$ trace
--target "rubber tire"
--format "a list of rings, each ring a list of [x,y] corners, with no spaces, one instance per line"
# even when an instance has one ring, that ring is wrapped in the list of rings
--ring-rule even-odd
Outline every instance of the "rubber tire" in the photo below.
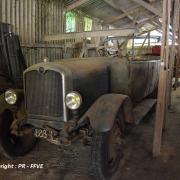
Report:
[[[91,175],[93,180],[110,180],[112,177],[116,172],[119,166],[120,161],[114,166],[116,166],[115,169],[111,170],[107,167],[105,162],[107,162],[108,144],[108,139],[111,133],[112,130],[113,132],[113,129],[112,129],[108,132],[98,133],[94,133],[93,140],[92,138],[91,156]],[[121,152],[120,152],[121,154],[123,153]]]
[[[28,141],[27,137],[23,137],[24,139],[24,141],[23,142],[21,138],[20,140],[20,144],[17,145],[12,143],[12,141],[10,137],[10,127],[13,121],[13,115],[12,111],[8,110],[7,110],[1,115],[0,120],[0,155],[2,155],[5,157],[10,159],[15,158],[19,156],[23,156],[30,152],[35,146],[37,141],[37,139],[32,135],[31,134]],[[28,124],[27,126],[29,126]]]

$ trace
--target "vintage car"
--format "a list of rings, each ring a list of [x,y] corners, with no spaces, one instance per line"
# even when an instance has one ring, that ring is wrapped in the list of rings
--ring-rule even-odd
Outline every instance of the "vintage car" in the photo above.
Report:
[[[33,135],[37,138],[43,138],[57,145],[72,145],[78,140],[83,140],[82,142],[91,146],[91,169],[94,179],[100,180],[109,179],[116,173],[119,163],[122,157],[122,139],[126,129],[138,123],[153,106],[157,102],[153,99],[147,98],[157,89],[160,61],[155,57],[147,57],[143,60],[129,60],[125,58],[96,57],[98,58],[69,59],[53,62],[45,62],[33,65],[24,71],[24,87],[26,119],[21,123],[21,118],[16,117],[15,122],[12,122],[13,126],[9,124],[11,131],[22,136],[29,133],[29,138],[25,139],[33,144]],[[6,102],[10,104],[16,104],[19,98],[15,91],[5,93]],[[3,147],[7,153],[12,156],[17,154],[12,152],[11,144],[8,148]],[[8,116],[5,121],[8,122]],[[16,146],[16,140],[13,145]],[[31,149],[32,145],[27,147]]]

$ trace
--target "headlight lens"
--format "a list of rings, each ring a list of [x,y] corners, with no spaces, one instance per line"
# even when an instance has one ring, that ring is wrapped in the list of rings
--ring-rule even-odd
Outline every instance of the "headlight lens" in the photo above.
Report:
[[[66,95],[66,99],[65,100],[66,104],[69,109],[74,110],[78,109],[81,105],[82,103],[82,99],[81,95],[77,92],[73,91],[74,92],[71,92]]]
[[[12,105],[16,103],[17,99],[17,95],[13,90],[9,90],[5,92],[5,99],[8,104]]]

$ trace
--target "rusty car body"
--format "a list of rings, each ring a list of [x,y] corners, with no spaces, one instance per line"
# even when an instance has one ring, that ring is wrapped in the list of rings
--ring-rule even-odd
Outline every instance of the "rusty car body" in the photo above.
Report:
[[[27,119],[26,123],[32,125],[36,138],[44,138],[49,141],[58,145],[66,144],[72,144],[81,138],[85,142],[90,141],[92,148],[91,154],[93,174],[94,179],[110,179],[118,166],[120,156],[116,149],[121,149],[121,143],[118,142],[127,127],[138,123],[151,108],[155,104],[155,100],[146,98],[157,89],[160,63],[157,57],[151,57],[151,59],[137,60],[129,60],[126,58],[117,58],[99,57],[97,58],[67,59],[62,61],[41,63],[32,66],[25,70],[24,75],[24,90],[26,103],[25,106],[27,110]],[[76,109],[71,109],[67,104],[67,95],[76,92],[82,101],[81,106]],[[75,98],[70,100],[74,101]]]
[[[115,174],[121,158],[122,145],[121,141],[127,128],[132,127],[140,121],[156,102],[156,100],[147,98],[157,89],[159,72],[160,60],[156,57],[146,58],[143,60],[128,60],[127,58],[93,57],[95,58],[69,59],[52,62],[45,62],[33,65],[24,71],[24,89],[26,117],[23,123],[27,125],[26,128],[37,138],[43,138],[53,143],[61,146],[66,145],[72,145],[78,140],[83,140],[83,143],[91,146],[91,168],[93,178],[97,180],[105,180],[110,179]]]

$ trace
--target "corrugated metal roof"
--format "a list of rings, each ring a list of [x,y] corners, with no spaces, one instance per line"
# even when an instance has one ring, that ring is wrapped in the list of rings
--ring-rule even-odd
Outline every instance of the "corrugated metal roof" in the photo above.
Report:
[[[75,8],[86,14],[99,19],[103,21],[105,25],[106,24],[109,24],[116,27],[120,28],[129,27],[135,26],[140,27],[144,26],[144,28],[149,25],[153,27],[155,27],[155,23],[151,23],[154,19],[152,18],[156,18],[158,22],[159,16],[155,17],[155,14],[154,14],[140,4],[137,3],[132,0],[88,0],[83,3],[77,7]],[[159,12],[162,11],[162,0],[157,0],[153,2],[155,3],[150,3],[149,0],[144,1],[140,0],[142,3],[142,1],[149,4],[148,5],[153,7],[157,9]],[[77,0],[65,0],[65,6],[67,7],[79,1]],[[152,20],[148,22],[148,19]]]

